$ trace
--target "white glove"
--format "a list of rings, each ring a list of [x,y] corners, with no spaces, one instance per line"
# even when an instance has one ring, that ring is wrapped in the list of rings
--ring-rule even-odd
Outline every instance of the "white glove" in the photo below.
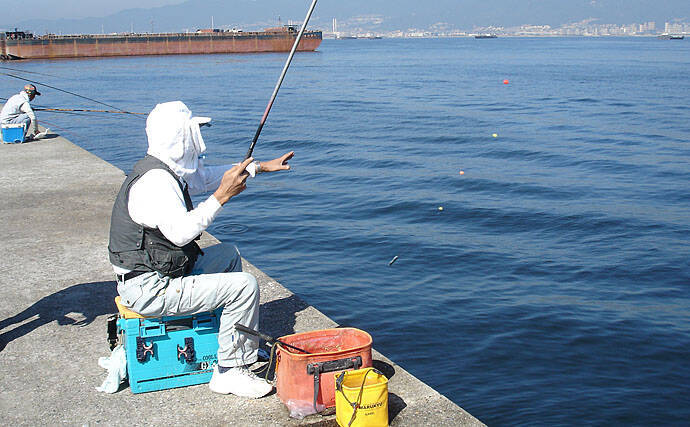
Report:
[[[250,163],[245,169],[249,174],[252,178],[254,178],[257,172],[257,165],[255,160],[254,162]],[[232,165],[235,166],[240,164],[238,163],[236,163]]]

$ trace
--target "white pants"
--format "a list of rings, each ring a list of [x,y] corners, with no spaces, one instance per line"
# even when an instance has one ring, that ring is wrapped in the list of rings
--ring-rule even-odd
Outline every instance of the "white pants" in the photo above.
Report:
[[[186,315],[211,311],[223,307],[218,338],[218,365],[226,367],[242,366],[256,362],[258,351],[258,337],[235,332],[234,326],[237,322],[255,330],[259,329],[259,288],[256,280],[251,274],[242,272],[240,253],[234,245],[220,244],[203,249],[205,255],[200,255],[190,275],[173,279],[155,272],[142,274],[123,283],[119,282],[117,288],[123,304],[133,311],[147,317]]]

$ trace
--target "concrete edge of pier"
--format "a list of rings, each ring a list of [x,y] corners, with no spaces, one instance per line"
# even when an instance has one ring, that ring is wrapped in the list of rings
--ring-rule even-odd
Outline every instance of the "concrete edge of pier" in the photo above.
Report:
[[[124,176],[122,171],[58,135],[50,135],[47,139],[30,143],[0,145],[0,252],[0,385],[0,420],[3,425],[97,425],[336,425],[335,417],[315,415],[299,420],[291,418],[275,393],[257,401],[214,394],[204,385],[137,394],[124,387],[114,394],[98,393],[95,388],[105,379],[105,371],[98,366],[98,358],[110,355],[106,339],[106,317],[116,311],[113,300],[116,294],[113,273],[107,257],[108,231],[112,204]],[[378,352],[374,350],[375,365],[389,375],[389,409],[391,426],[438,425],[484,425],[473,416]],[[245,260],[244,268],[256,276],[261,288],[261,319],[263,331],[274,336],[338,326],[335,322]],[[204,234],[202,246],[218,242],[210,235]]]

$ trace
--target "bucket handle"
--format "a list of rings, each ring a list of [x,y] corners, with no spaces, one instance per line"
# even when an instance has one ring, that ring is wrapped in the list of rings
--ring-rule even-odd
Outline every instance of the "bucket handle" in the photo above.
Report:
[[[360,389],[357,400],[351,403],[345,394],[342,389],[342,384],[344,380],[345,375],[348,371],[343,371],[338,377],[336,381],[336,390],[340,392],[344,398],[353,409],[353,413],[347,427],[350,427],[354,421],[356,417],[357,410],[361,404],[361,400],[363,395],[363,390],[366,382],[366,378],[368,374],[372,371],[379,375],[383,375],[381,372],[374,368],[370,368],[365,372]]]
[[[321,373],[326,373],[340,370],[355,369],[359,369],[362,365],[362,356],[357,356],[355,357],[351,357],[330,361],[312,363],[307,365],[307,374],[314,376],[314,387],[313,406],[315,411],[318,412],[317,405],[318,394],[320,387],[320,377]]]

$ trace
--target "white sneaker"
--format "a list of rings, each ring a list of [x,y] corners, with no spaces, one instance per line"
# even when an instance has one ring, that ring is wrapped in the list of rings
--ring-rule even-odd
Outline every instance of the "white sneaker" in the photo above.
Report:
[[[256,399],[264,396],[272,391],[273,386],[261,378],[245,367],[234,367],[220,375],[216,364],[208,387],[214,392],[222,394],[232,394],[243,397]]]

